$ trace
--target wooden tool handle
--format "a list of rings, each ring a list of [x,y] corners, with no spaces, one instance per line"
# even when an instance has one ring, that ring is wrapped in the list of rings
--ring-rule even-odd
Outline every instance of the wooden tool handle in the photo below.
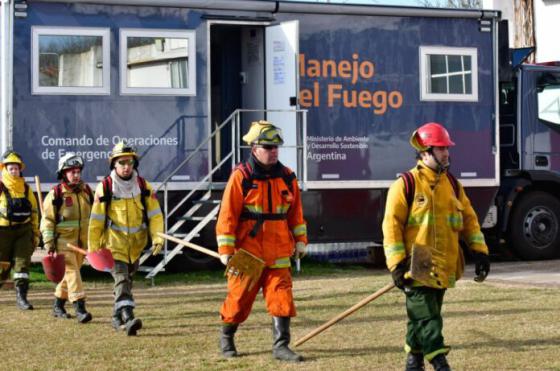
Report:
[[[294,344],[295,348],[296,347],[302,344],[330,327],[353,313],[367,304],[372,301],[384,294],[395,287],[394,283],[390,283],[385,286],[379,290],[367,297],[363,299],[359,302],[353,306],[330,320],[298,340]]]
[[[39,208],[42,216],[44,214],[43,205],[43,201],[41,187],[39,176],[35,176],[36,189],[38,198],[39,206]]]
[[[216,252],[190,242],[188,242],[160,232],[156,233],[161,237],[168,240],[182,245],[198,251],[208,255],[219,259],[220,255]]]
[[[87,255],[87,251],[71,243],[67,243],[67,247],[76,252],[80,253],[84,255]]]

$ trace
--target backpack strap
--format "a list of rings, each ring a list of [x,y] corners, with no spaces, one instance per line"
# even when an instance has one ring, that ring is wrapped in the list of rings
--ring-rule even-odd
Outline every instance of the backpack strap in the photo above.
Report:
[[[253,170],[251,166],[248,162],[242,162],[237,165],[234,169],[234,171],[237,170],[241,171],[243,175],[242,185],[243,197],[245,198],[252,187],[253,183]]]
[[[403,179],[405,186],[405,195],[408,207],[410,208],[414,200],[415,188],[415,180],[413,174],[409,171],[408,171],[401,174],[401,178]]]
[[[57,224],[58,224],[60,220],[59,212],[63,202],[62,195],[62,184],[60,183],[53,187],[53,197],[52,204],[54,208],[55,222]]]
[[[108,212],[112,198],[112,178],[109,176],[107,176],[102,180],[103,196],[99,198],[99,201],[105,203],[105,220],[104,224],[106,228],[108,225]]]
[[[147,189],[146,181],[143,177],[137,176],[137,181],[141,191],[141,201],[143,208],[143,215],[144,223],[148,226],[149,222],[147,215],[147,207],[146,198],[151,196],[151,192]]]
[[[451,184],[455,194],[456,198],[459,198],[460,192],[460,188],[459,183],[455,176],[448,171],[447,170],[446,174]]]
[[[87,194],[89,199],[90,205],[93,204],[94,198],[93,192],[92,190],[87,183],[84,183],[84,190],[86,194]]]
[[[283,180],[290,191],[291,192],[293,193],[293,180],[296,179],[296,174],[288,168],[284,166],[283,169],[283,177],[282,175]]]

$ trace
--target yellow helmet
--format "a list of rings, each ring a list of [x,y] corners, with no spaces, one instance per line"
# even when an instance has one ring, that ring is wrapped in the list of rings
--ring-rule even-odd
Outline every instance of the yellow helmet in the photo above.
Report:
[[[118,143],[113,147],[109,160],[112,169],[114,166],[114,160],[120,157],[127,156],[132,156],[135,161],[134,167],[137,168],[139,158],[136,152],[136,148],[127,144],[127,142],[123,140]]]
[[[2,160],[0,163],[0,170],[3,169],[5,165],[10,164],[17,164],[20,166],[20,170],[22,170],[26,167],[22,160],[20,155],[16,152],[12,150],[7,150],[2,156]]]
[[[248,132],[242,138],[248,145],[255,144],[282,145],[284,142],[282,136],[282,130],[271,123],[267,121],[263,120],[252,122],[251,126]]]

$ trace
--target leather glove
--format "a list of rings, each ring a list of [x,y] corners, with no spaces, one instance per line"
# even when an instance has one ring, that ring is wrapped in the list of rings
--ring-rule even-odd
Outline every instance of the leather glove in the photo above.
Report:
[[[163,244],[157,243],[152,245],[151,250],[153,256],[157,256],[161,251],[163,247]]]
[[[475,275],[474,280],[477,282],[483,282],[486,278],[490,271],[490,262],[489,258],[487,254],[476,252],[478,253],[474,253],[475,265]]]
[[[393,281],[396,287],[404,291],[405,286],[408,286],[412,284],[412,279],[408,278],[405,278],[405,274],[409,271],[410,267],[410,259],[408,258],[399,263],[391,273]]]
[[[300,259],[304,257],[306,255],[307,251],[307,247],[304,242],[299,241],[299,242],[296,243],[295,248],[294,255],[295,259]]]
[[[44,248],[48,251],[48,254],[53,254],[57,252],[56,246],[54,242],[55,241],[51,241],[44,244]]]
[[[220,256],[220,260],[223,265],[226,267],[229,261],[232,257],[232,255],[226,254],[221,254]]]

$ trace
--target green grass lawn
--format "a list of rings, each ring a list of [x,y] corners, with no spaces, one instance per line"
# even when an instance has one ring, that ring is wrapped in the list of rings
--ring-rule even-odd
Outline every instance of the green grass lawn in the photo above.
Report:
[[[36,309],[31,312],[21,312],[15,307],[13,291],[0,290],[0,338],[2,342],[2,370],[21,369],[197,369],[220,370],[247,369],[362,370],[403,370],[404,366],[403,340],[406,322],[403,294],[396,288],[326,331],[297,348],[307,361],[299,366],[281,363],[271,358],[271,320],[264,307],[262,297],[258,297],[251,316],[240,328],[236,337],[237,347],[242,356],[233,360],[223,360],[218,352],[219,309],[225,294],[225,282],[221,271],[157,275],[154,288],[138,274],[134,291],[137,304],[136,314],[145,324],[138,337],[128,337],[111,329],[112,288],[110,276],[84,269],[89,308],[94,318],[90,324],[80,325],[74,320],[63,320],[50,317],[54,285],[46,281],[37,267],[32,274],[33,283],[30,298]],[[560,361],[557,355],[560,341],[556,319],[559,312],[560,290],[556,288],[522,288],[490,283],[478,284],[465,280],[459,282],[458,287],[447,292],[444,307],[444,335],[452,350],[448,358],[454,370],[509,370],[560,369]],[[294,292],[299,315],[293,320],[292,339],[296,340],[389,282],[391,276],[384,270],[305,263],[302,274],[294,276]]]

